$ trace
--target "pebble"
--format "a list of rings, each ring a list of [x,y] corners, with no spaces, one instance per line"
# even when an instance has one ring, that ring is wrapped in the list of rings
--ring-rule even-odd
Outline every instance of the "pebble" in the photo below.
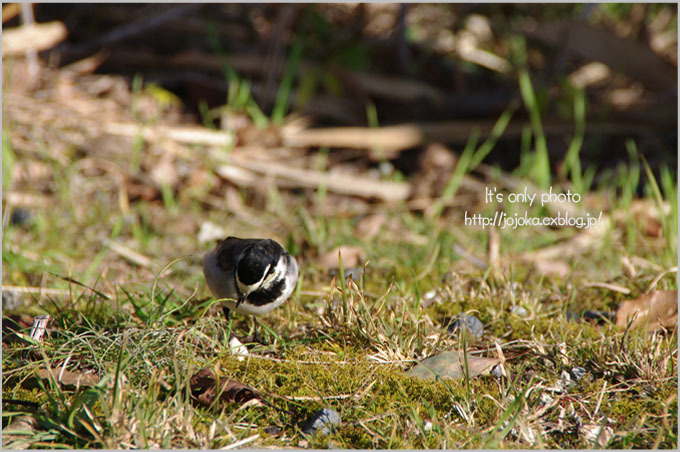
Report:
[[[528,316],[528,312],[524,307],[516,305],[511,308],[511,313],[518,315],[518,316],[523,318]]]
[[[573,376],[577,381],[583,378],[586,374],[586,370],[582,367],[575,367],[570,371]]]
[[[2,307],[3,311],[6,310],[14,310],[20,307],[24,306],[24,299],[19,292],[9,291],[2,291]]]
[[[477,338],[481,338],[484,330],[482,322],[478,318],[474,316],[468,315],[462,315],[449,325],[447,330],[450,334],[455,335],[460,328],[461,330],[464,324],[468,333]]]
[[[425,308],[427,307],[437,300],[437,291],[433,289],[423,294],[421,301],[421,305]]]
[[[603,325],[608,321],[614,321],[615,315],[613,312],[609,312],[593,310],[585,310],[581,314],[571,311],[567,311],[567,320],[572,321],[577,321],[582,318],[586,320],[591,321],[599,325]]]
[[[499,379],[503,376],[503,369],[502,364],[498,364],[491,369],[491,375],[496,378]]]
[[[32,213],[22,208],[14,208],[11,214],[10,219],[10,224],[18,226],[23,226],[28,224],[32,219]]]
[[[337,411],[329,408],[323,408],[314,414],[314,415],[302,430],[306,434],[316,434],[314,433],[328,434],[336,431],[335,427],[340,425],[341,421],[341,417]]]
[[[345,279],[347,279],[351,276],[353,282],[357,283],[360,281],[362,269],[354,267],[355,268],[345,268],[344,271]],[[333,268],[330,272],[331,277],[339,275],[339,270]]]

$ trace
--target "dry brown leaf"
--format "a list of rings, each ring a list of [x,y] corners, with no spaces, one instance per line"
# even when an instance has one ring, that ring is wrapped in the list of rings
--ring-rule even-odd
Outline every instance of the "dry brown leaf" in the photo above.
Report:
[[[215,401],[218,391],[215,375],[211,370],[204,368],[191,377],[190,386],[192,393],[192,397],[200,404],[207,407],[211,406]],[[219,396],[219,409],[229,403],[245,404],[253,400],[264,402],[260,395],[252,388],[244,384],[234,380],[220,380],[221,392]]]
[[[437,197],[441,195],[449,181],[457,162],[457,157],[450,149],[439,143],[432,143],[426,147],[419,158],[419,175],[414,179],[411,197],[413,199]]]
[[[566,278],[571,270],[571,267],[566,262],[559,260],[538,259],[533,261],[534,266],[540,273],[548,275],[554,275],[562,278]]]
[[[80,371],[76,372],[63,369],[59,367],[53,368],[41,368],[36,372],[36,376],[42,380],[48,380],[51,374],[55,381],[65,386],[71,386],[75,387],[86,386],[94,386],[101,380],[98,376],[92,373],[88,373]]]
[[[328,252],[321,255],[318,260],[319,264],[326,269],[339,269],[339,261],[338,257],[339,251],[342,258],[343,268],[353,268],[360,267],[363,263],[365,259],[365,252],[363,248],[359,246],[341,245]]]
[[[3,428],[2,433],[2,444],[3,448],[18,449],[27,449],[31,443],[29,439],[31,434],[36,432],[36,426],[37,422],[34,417],[26,415],[20,415],[15,417],[13,421]]]
[[[624,228],[630,217],[641,223],[644,228],[645,234],[649,237],[661,237],[663,234],[663,229],[660,217],[662,211],[662,215],[670,215],[671,208],[669,203],[665,202],[661,205],[661,213],[655,202],[647,198],[642,200],[633,200],[627,209],[618,209],[612,213],[612,217],[615,221],[617,227]]]
[[[458,351],[449,351],[425,359],[408,371],[406,375],[426,379],[431,379],[437,377],[453,378],[455,379],[464,377],[465,373],[463,354]],[[489,374],[494,366],[498,365],[501,361],[497,358],[473,357],[467,356],[468,366],[469,378]]]
[[[628,321],[632,319],[632,327],[646,326],[648,331],[654,331],[664,328],[676,328],[678,319],[678,295],[677,290],[661,290],[642,295],[633,300],[626,300],[621,303],[616,313],[616,319],[615,324],[619,326],[626,326]]]
[[[380,230],[387,220],[386,214],[381,212],[382,213],[370,214],[361,219],[356,226],[356,231],[358,236],[366,240],[372,240],[380,231]]]
[[[150,178],[159,186],[166,185],[174,189],[177,185],[179,181],[179,175],[173,156],[165,153],[153,167],[150,172]]]

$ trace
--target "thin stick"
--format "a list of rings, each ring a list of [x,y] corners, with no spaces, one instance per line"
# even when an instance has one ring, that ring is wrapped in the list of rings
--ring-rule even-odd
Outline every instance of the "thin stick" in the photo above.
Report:
[[[606,386],[607,386],[607,382],[606,379],[603,383],[603,385],[594,411],[593,414],[592,418],[595,419],[595,417],[600,408],[605,392]]]
[[[221,449],[222,450],[228,450],[236,448],[248,443],[254,441],[259,438],[259,434],[255,434],[255,435],[249,437],[231,444]]]

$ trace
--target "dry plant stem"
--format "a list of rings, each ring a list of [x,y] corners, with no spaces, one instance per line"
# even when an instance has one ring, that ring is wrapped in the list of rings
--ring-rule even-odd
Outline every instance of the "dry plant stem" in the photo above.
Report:
[[[266,58],[262,67],[262,74],[265,80],[264,88],[261,103],[262,110],[269,111],[274,100],[278,82],[284,67],[285,57],[284,53],[285,45],[284,35],[287,31],[295,15],[295,7],[291,5],[285,5],[280,8],[276,19],[275,26],[269,46]]]
[[[630,294],[631,290],[625,287],[610,283],[585,281],[582,285],[585,287],[598,287],[607,289],[618,292],[624,294]]]
[[[441,105],[445,96],[441,90],[431,85],[416,80],[338,69],[338,75],[369,95],[391,99],[401,102],[412,102],[422,98],[432,102],[436,105]],[[126,66],[179,69],[196,70],[205,70],[222,75],[223,65],[218,57],[195,51],[186,51],[160,57],[156,54],[144,51],[122,50],[111,55],[110,60],[111,64],[122,64]],[[242,75],[259,75],[266,64],[266,57],[255,54],[231,54],[226,56],[231,66]],[[298,74],[321,69],[318,65],[308,62],[302,61],[299,65]]]
[[[466,141],[472,129],[479,129],[481,139],[489,136],[497,120],[462,121],[430,123],[409,123],[375,128],[359,127],[341,127],[310,129],[293,132],[283,129],[282,134],[285,145],[308,147],[322,146],[356,148],[369,150],[379,146],[389,157],[407,149],[419,146],[429,142],[441,142],[446,143]],[[634,125],[611,123],[600,124],[604,134],[623,131],[629,133],[649,131],[652,125],[638,124]],[[546,120],[543,125],[545,135],[554,134],[571,133],[574,123],[554,120]],[[520,137],[525,126],[525,121],[512,120],[508,125],[503,135],[504,139]]]
[[[242,440],[240,440],[229,445],[221,449],[224,450],[229,450],[237,448],[254,441],[258,439],[259,438],[259,434],[255,434]]]
[[[96,39],[92,41],[77,45],[66,46],[60,50],[61,54],[62,60],[68,62],[85,57],[88,53],[93,52],[102,47],[110,46],[121,41],[150,31],[168,22],[181,18],[202,7],[202,4],[186,4],[169,8],[150,17],[144,17],[134,22],[123,25],[100,36]]]
[[[674,266],[658,274],[650,284],[644,293],[648,293],[652,291],[663,277],[669,273],[678,272],[678,266]]]
[[[342,175],[299,168],[294,168],[278,163],[269,163],[250,160],[234,155],[230,158],[230,164],[263,175],[272,175],[277,181],[281,180],[298,187],[317,188],[325,184],[327,190],[338,193],[379,199],[390,202],[403,200],[408,197],[410,190],[410,185],[406,183],[383,181],[347,175]],[[218,166],[216,172],[227,178],[235,173],[227,166]]]
[[[68,291],[61,289],[54,288],[32,287],[25,287],[9,285],[2,285],[2,292],[28,293],[33,294],[49,295],[62,296],[67,295]]]

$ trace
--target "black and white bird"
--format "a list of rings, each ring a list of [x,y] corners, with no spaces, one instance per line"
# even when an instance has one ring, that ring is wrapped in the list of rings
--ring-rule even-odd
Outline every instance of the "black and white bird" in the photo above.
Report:
[[[218,243],[216,247],[204,256],[203,267],[207,284],[215,297],[223,299],[225,315],[228,321],[231,311],[251,315],[260,315],[268,312],[282,304],[292,293],[297,283],[298,267],[296,260],[276,241],[268,239],[243,239],[235,237],[228,237]],[[255,325],[255,337],[257,337],[257,330]]]

